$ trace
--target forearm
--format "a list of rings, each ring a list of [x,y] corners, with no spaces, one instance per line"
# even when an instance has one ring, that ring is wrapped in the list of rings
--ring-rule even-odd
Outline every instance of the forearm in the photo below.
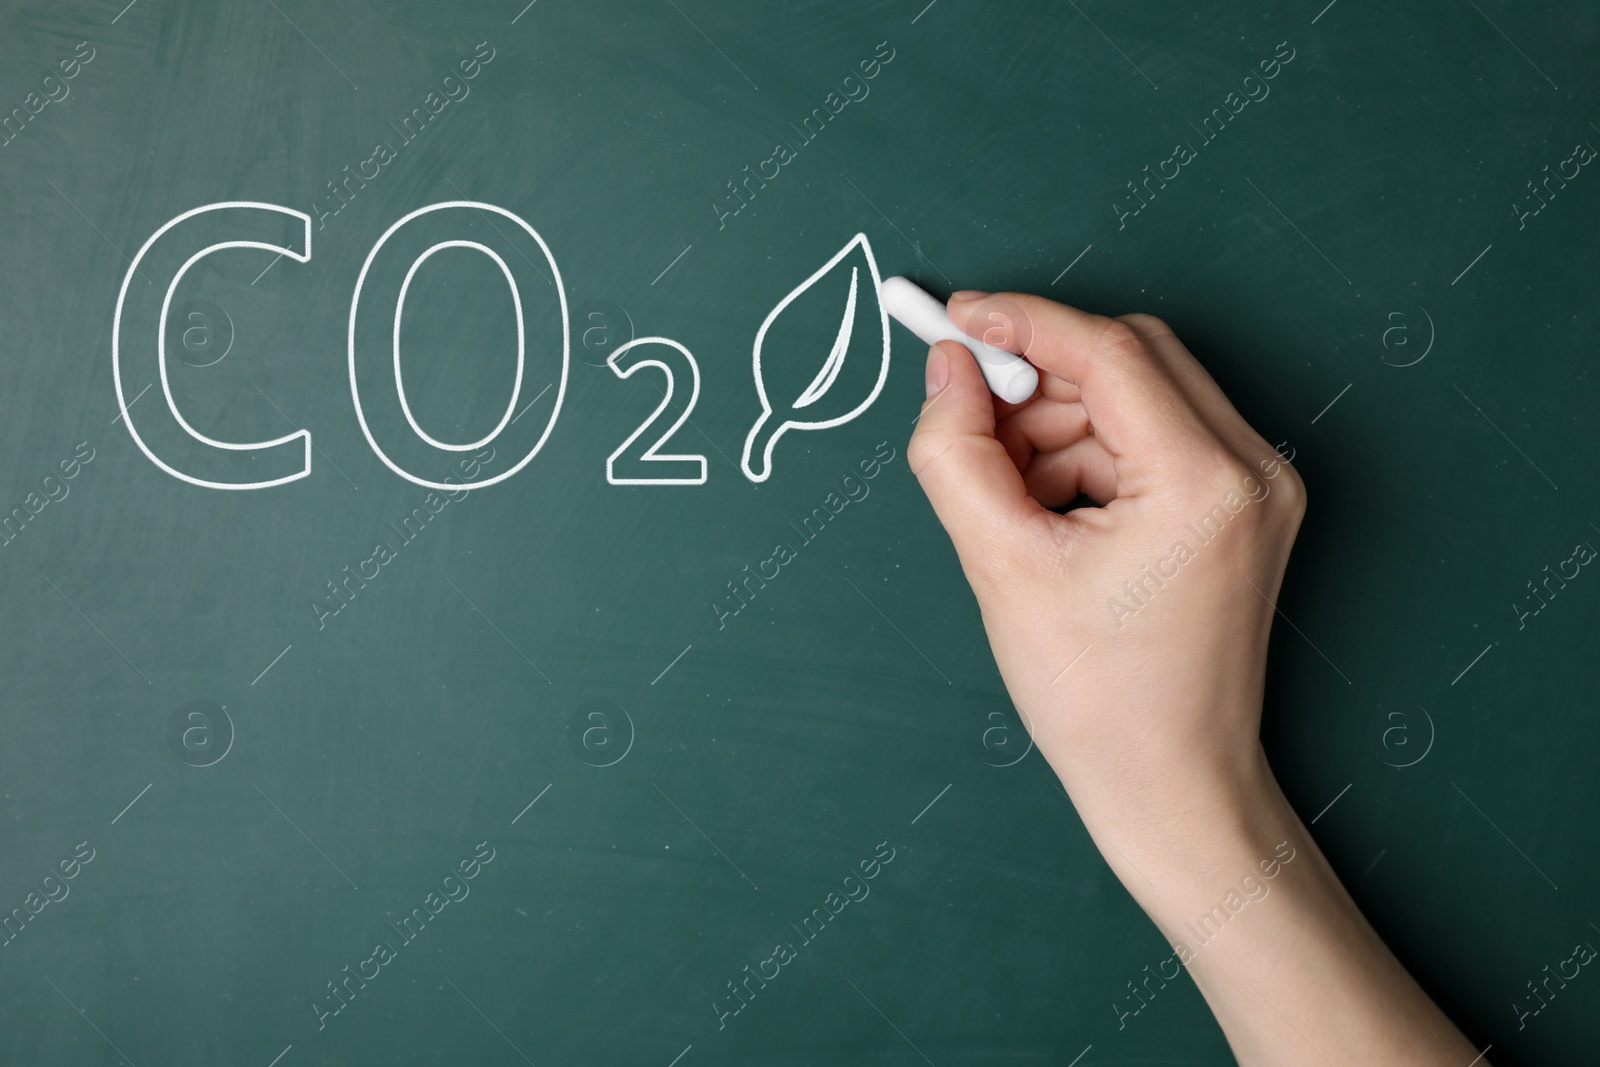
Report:
[[[1119,840],[1097,839],[1113,868],[1160,929],[1208,1001],[1241,1065],[1423,1065],[1465,1067],[1478,1054],[1400,965],[1365,920],[1261,760],[1261,773],[1228,803],[1196,805],[1188,819],[1163,818],[1160,829],[1128,823],[1103,830]],[[1160,849],[1144,848],[1136,838],[1148,832],[1161,835]]]

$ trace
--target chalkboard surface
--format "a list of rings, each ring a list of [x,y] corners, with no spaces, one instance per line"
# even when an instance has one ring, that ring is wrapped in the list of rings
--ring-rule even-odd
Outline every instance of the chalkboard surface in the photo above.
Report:
[[[1266,741],[1286,790],[1382,934],[1495,1064],[1578,1062],[1600,1042],[1600,979],[1579,977],[1536,1003],[1530,985],[1600,931],[1596,757],[1596,455],[1597,11],[1580,3],[1269,4],[573,2],[322,4],[302,0],[7,2],[0,6],[0,551],[7,596],[0,775],[0,1057],[10,1064],[261,1064],[1228,1063],[1225,1041],[1187,978],[1130,1012],[1128,983],[1171,951],[1111,875],[1009,706],[951,547],[905,465],[925,347],[880,316],[873,280],[905,273],[932,291],[1020,288],[1107,312],[1147,310],[1168,318],[1266,438],[1291,452],[1311,495],[1272,647]]]

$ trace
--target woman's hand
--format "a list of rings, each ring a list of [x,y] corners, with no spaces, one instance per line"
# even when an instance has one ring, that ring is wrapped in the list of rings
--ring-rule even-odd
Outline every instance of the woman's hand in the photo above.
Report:
[[[929,352],[927,400],[907,457],[953,541],[980,605],[999,669],[1037,744],[1089,824],[1141,866],[1139,852],[1182,861],[1181,820],[1192,814],[1222,817],[1258,801],[1269,783],[1258,740],[1265,654],[1278,586],[1306,504],[1301,479],[1285,460],[1243,420],[1203,368],[1160,320],[1141,315],[1107,319],[1030,295],[959,296],[948,305],[956,326],[1025,355],[1041,370],[1041,388],[1030,401],[1010,406],[991,397],[967,349],[946,341]],[[1101,506],[1053,513],[1082,494]]]
[[[1028,295],[957,294],[948,311],[957,328],[1027,357],[1042,373],[1039,393],[1019,406],[992,399],[968,349],[943,341],[928,354],[928,396],[907,456],[955,545],[1008,690],[1043,755],[1060,778],[1106,860],[1174,947],[1143,989],[1188,968],[1242,1064],[1486,1065],[1402,968],[1359,912],[1268,769],[1259,740],[1266,651],[1279,584],[1305,508],[1303,484],[1284,458],[1248,426],[1207,374],[1161,320],[1139,314],[1111,320]],[[1120,1029],[1148,1006],[1142,994],[1114,989]],[[1083,494],[1100,506],[1054,513]]]

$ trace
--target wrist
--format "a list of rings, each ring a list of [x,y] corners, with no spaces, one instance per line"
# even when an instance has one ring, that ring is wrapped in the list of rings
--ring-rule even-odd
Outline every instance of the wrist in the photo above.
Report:
[[[1260,880],[1270,869],[1274,878],[1290,853],[1299,859],[1305,852],[1304,828],[1274,779],[1258,744],[1236,766],[1172,781],[1157,797],[1123,799],[1113,805],[1081,803],[1079,809],[1104,857],[1130,892],[1160,926],[1171,916],[1184,915],[1208,895],[1223,895],[1247,876]]]

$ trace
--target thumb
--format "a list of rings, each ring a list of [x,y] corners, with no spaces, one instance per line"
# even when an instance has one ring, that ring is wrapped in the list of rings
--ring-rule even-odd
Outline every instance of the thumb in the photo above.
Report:
[[[974,357],[964,346],[952,341],[941,341],[930,349],[927,365],[928,397],[908,447],[908,463],[953,542],[970,577],[975,566],[1002,554],[1001,543],[1015,538],[1018,527],[1033,520],[1041,506],[1027,494],[1023,479],[1004,446],[995,437],[994,403]]]

